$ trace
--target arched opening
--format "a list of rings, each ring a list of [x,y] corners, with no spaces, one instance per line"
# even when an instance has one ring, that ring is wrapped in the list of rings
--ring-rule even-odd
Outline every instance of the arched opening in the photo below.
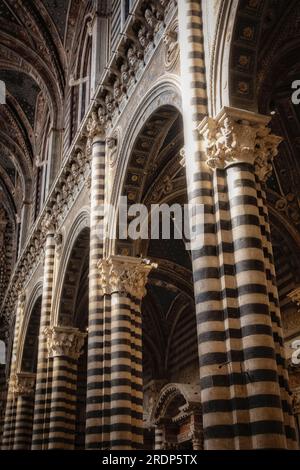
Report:
[[[13,401],[10,408],[14,411],[14,449],[20,449],[27,450],[31,448],[34,410],[35,388],[37,369],[39,336],[41,313],[42,298],[41,293],[41,286],[38,286],[32,299],[28,306],[28,315],[23,316],[23,334],[19,345],[20,349],[17,355],[17,367],[15,373],[10,379],[13,384]]]
[[[161,391],[158,397],[152,412],[151,420],[155,423],[156,429],[156,434],[155,449],[161,449],[192,450],[203,450],[203,435],[201,409],[201,403],[199,387],[188,384],[180,384],[172,383],[165,386]]]
[[[38,347],[39,335],[40,324],[41,310],[41,306],[42,300],[40,295],[35,302],[30,315],[26,331],[24,342],[23,352],[21,364],[21,372],[31,373],[35,374],[37,370]]]
[[[59,326],[70,327],[75,328],[82,332],[86,332],[88,324],[88,283],[89,261],[89,242],[90,232],[89,228],[84,228],[79,234],[72,248],[67,264],[63,282],[60,301],[58,318],[57,322]],[[80,356],[76,363],[76,397],[75,414],[74,445],[74,449],[84,449],[85,443],[86,400],[87,384],[87,337]]]
[[[116,250],[118,254],[136,256],[149,259],[159,266],[149,274],[146,297],[142,301],[143,369],[144,409],[144,448],[155,448],[155,427],[151,417],[153,406],[163,386],[173,382],[190,384],[199,390],[199,367],[195,309],[192,274],[192,264],[184,226],[184,209],[187,204],[186,177],[183,162],[183,127],[181,113],[171,105],[164,105],[155,111],[142,127],[135,141],[126,173],[123,194],[127,196],[128,206],[133,210],[135,202],[147,206],[148,222],[142,219],[141,224],[148,223],[148,238],[133,240],[118,240]],[[164,214],[157,218],[152,217],[154,205],[163,206],[170,209],[169,217]],[[151,235],[151,228],[156,222],[158,231],[155,236]]]

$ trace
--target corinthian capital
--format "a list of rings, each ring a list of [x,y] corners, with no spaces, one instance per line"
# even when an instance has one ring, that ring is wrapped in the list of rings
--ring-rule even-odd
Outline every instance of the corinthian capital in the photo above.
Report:
[[[64,356],[73,359],[78,360],[83,351],[82,350],[84,343],[86,333],[80,332],[78,329],[70,327],[65,327],[53,326],[45,329],[44,333],[47,339],[47,344],[49,357],[53,357]]]
[[[261,181],[266,181],[272,172],[272,163],[274,158],[278,153],[278,147],[282,140],[282,138],[272,134],[268,125],[270,121],[269,117],[247,111],[231,108],[224,108],[215,119],[209,117],[204,119],[197,128],[204,140],[205,149],[207,157],[207,165],[213,169],[220,168],[225,168],[235,163],[249,163],[255,166],[255,170]]]
[[[91,115],[88,119],[87,125],[86,127],[89,139],[93,139],[94,137],[105,134],[106,117],[102,107],[97,108],[99,109],[94,109],[91,114]]]
[[[20,396],[24,396],[28,397],[33,395],[34,391],[36,375],[34,374],[22,372],[23,373],[18,373],[11,377],[10,382],[10,387],[12,392],[16,397]]]
[[[46,235],[54,234],[56,230],[56,223],[55,218],[53,213],[47,212],[44,217],[42,221],[41,226],[42,232]]]
[[[142,299],[146,294],[146,285],[150,271],[158,266],[155,264],[151,264],[149,260],[124,256],[112,256],[112,257],[105,259],[99,261],[98,266],[102,291],[102,295],[111,294],[116,292],[128,294],[138,299]]]

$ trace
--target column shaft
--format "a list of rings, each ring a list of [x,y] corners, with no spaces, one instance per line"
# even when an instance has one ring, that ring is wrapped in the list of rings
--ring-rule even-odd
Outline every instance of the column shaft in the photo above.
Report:
[[[144,260],[122,256],[112,256],[109,258],[100,260],[98,265],[100,284],[102,288],[102,294],[107,305],[107,299],[110,298],[110,319],[106,321],[104,330],[109,334],[109,341],[104,342],[102,385],[102,405],[100,413],[103,418],[102,433],[102,449],[120,450],[141,449],[143,444],[143,389],[142,366],[142,336],[141,313],[141,301],[146,292],[145,287],[148,275],[153,266]]]
[[[32,437],[33,415],[34,399],[33,395],[31,396],[19,396],[17,402],[16,419],[14,441],[14,450],[29,450],[31,446]]]
[[[295,448],[295,432],[287,383],[276,281],[268,221],[266,203],[263,199],[260,180],[265,181],[272,168],[270,163],[276,154],[280,139],[271,134],[267,126],[269,118],[240,110],[224,108],[216,119],[205,119],[198,127],[204,139],[207,153],[207,165],[213,169],[216,225],[219,259],[219,267],[208,275],[220,280],[220,294],[214,297],[221,300],[219,315],[214,317],[213,329],[199,336],[200,343],[206,337],[206,351],[203,357],[203,347],[200,347],[200,364],[204,433],[207,449],[242,449]]]
[[[266,267],[269,273],[267,280],[269,301],[271,312],[271,318],[273,330],[273,335],[275,346],[279,383],[281,393],[282,405],[288,448],[295,448],[295,442],[293,436],[294,420],[291,403],[291,393],[287,368],[281,317],[279,305],[279,297],[276,282],[276,277],[270,227],[267,205],[266,195],[258,178],[256,178],[256,185],[262,240],[265,262]]]
[[[103,416],[100,411],[102,406],[103,400],[102,395],[104,391],[103,388],[105,384],[102,378],[104,350],[103,351],[104,321],[104,311],[103,298],[101,294],[97,264],[103,256],[103,234],[101,234],[101,228],[103,228],[103,212],[101,212],[101,208],[104,203],[105,179],[105,143],[104,136],[100,135],[96,135],[93,139],[92,151],[91,174],[91,218],[90,251],[89,286],[89,329],[88,352],[87,404],[86,427],[86,447],[90,449],[99,449],[99,443],[103,440],[102,436],[103,428]]]
[[[76,403],[78,360],[82,352],[86,333],[81,333],[77,328],[54,326],[46,329],[45,334],[47,338],[47,342],[49,357],[53,358],[51,405],[48,449],[74,449],[75,439],[76,411]]]
[[[140,448],[143,443],[143,387],[141,370],[142,364],[141,341],[141,322],[136,318],[141,316],[140,309],[140,302],[119,293],[112,294],[111,307],[112,322],[111,329],[111,368],[112,372],[111,397],[110,449],[127,450]]]
[[[280,139],[271,135],[266,127],[269,119],[255,114],[225,108],[215,120],[207,119],[206,129],[198,123],[207,112],[205,105],[205,72],[201,10],[200,2],[186,0],[178,3],[181,63],[186,165],[189,203],[204,204],[204,213],[199,232],[203,234],[201,242],[191,244],[192,252],[199,350],[200,376],[205,448],[212,449],[293,448],[295,443],[294,426],[291,413],[286,371],[283,356],[283,346],[273,261],[267,221],[267,212],[263,194],[258,194],[256,172],[263,181],[269,172]],[[234,161],[251,164],[251,169],[226,168]],[[260,234],[259,223],[263,222],[264,229]]]
[[[242,350],[236,349],[232,352],[232,361],[241,362],[245,374],[248,374],[246,397],[241,396],[240,405],[249,415],[244,424],[244,434],[248,436],[249,442],[247,447],[260,448],[286,448],[286,440],[283,422],[283,415],[278,378],[276,356],[271,317],[271,311],[268,293],[268,283],[271,273],[265,264],[260,223],[254,169],[252,165],[240,164],[227,169],[228,192],[229,196],[237,288],[237,293],[239,308],[237,313],[240,319],[240,328],[235,331],[242,339]]]
[[[3,430],[2,441],[2,445],[1,450],[11,450],[13,447],[15,427],[15,423],[17,404],[16,400],[11,390],[8,390],[6,407],[5,414]]]
[[[10,375],[7,396],[5,413],[3,429],[2,442],[2,450],[9,450],[13,448],[15,425],[17,402],[13,389],[15,381],[16,373],[16,362],[18,347],[20,330],[21,320],[23,315],[24,307],[25,297],[24,293],[20,293],[18,299],[17,307],[16,312],[16,317],[14,329],[14,334],[12,352],[11,358]]]
[[[142,323],[141,302],[139,299],[131,298],[131,342],[132,364],[132,405],[133,409],[132,414],[132,423],[134,431],[134,441],[136,444],[137,448],[142,448],[143,442],[143,380],[142,347]]]
[[[75,360],[65,357],[53,357],[53,369],[52,382],[51,405],[48,449],[66,449],[70,450],[74,449],[75,433],[76,403],[76,391],[77,369],[77,364]]]
[[[163,427],[155,427],[155,450],[163,450],[164,438],[164,430],[161,428]]]
[[[47,340],[44,334],[45,329],[50,325],[52,301],[52,296],[54,275],[55,249],[54,233],[49,233],[46,239],[43,283],[42,300],[39,340],[35,400],[33,430],[32,449],[35,450],[47,449],[48,443],[49,423],[51,396],[51,386],[52,364],[48,357]]]

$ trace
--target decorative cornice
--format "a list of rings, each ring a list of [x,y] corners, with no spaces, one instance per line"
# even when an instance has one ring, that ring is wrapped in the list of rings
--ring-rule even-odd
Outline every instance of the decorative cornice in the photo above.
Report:
[[[233,164],[240,163],[249,163],[255,166],[255,170],[257,175],[262,182],[265,182],[272,173],[272,165],[273,159],[278,155],[278,146],[282,142],[282,138],[275,135],[271,134],[271,129],[267,127],[270,121],[269,117],[238,109],[225,107],[215,119],[207,117],[200,123],[197,129],[203,138],[206,153],[208,166],[213,169],[220,168],[225,168]]]
[[[44,334],[47,339],[47,344],[49,357],[55,357],[64,356],[73,359],[78,360],[83,351],[84,342],[87,335],[87,333],[80,332],[78,329],[70,327],[52,326],[54,327],[49,327],[44,330]]]
[[[150,271],[154,268],[157,268],[157,264],[152,264],[149,260],[145,260],[126,256],[112,256],[108,258],[100,260],[98,264],[102,294],[103,295],[110,295],[117,292],[127,294],[141,300],[146,294],[146,285]]]
[[[97,91],[97,106],[91,111],[86,128],[89,139],[93,139],[97,136],[103,136],[111,125],[118,117],[122,108],[135,87],[139,77],[146,63],[156,47],[155,42],[158,36],[162,37],[165,29],[167,20],[173,15],[176,4],[175,0],[148,0],[146,8],[142,7],[142,2],[135,2],[130,14],[126,23],[126,29],[121,36],[119,42],[116,46],[114,55],[111,59]],[[176,26],[173,25],[164,39],[166,43],[166,60],[170,62],[170,68],[174,65],[179,55],[177,40]]]
[[[12,376],[10,380],[9,385],[11,391],[14,395],[16,397],[23,396],[29,397],[34,395],[36,375],[31,373],[20,372]]]

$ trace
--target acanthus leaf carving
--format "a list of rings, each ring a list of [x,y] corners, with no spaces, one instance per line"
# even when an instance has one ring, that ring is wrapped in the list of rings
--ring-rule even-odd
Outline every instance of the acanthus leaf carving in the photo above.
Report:
[[[109,258],[100,260],[98,265],[102,295],[110,295],[114,293],[121,293],[128,294],[140,300],[146,295],[146,285],[150,271],[158,266],[155,264],[151,264],[150,260],[143,260],[139,258],[135,258],[124,256],[113,256]]]
[[[15,397],[19,397],[20,396],[25,397],[29,397],[34,395],[34,391],[36,376],[35,374],[34,374],[22,372],[20,373],[14,374],[10,379],[9,384],[11,392],[13,393]]]
[[[262,182],[266,181],[272,172],[272,163],[278,152],[278,147],[283,138],[271,134],[271,129],[267,126],[269,122],[268,117],[232,108],[224,108],[216,119],[208,117],[203,120],[196,129],[203,137],[206,156],[208,166],[213,169],[220,168],[225,168],[234,163],[248,163],[254,165],[256,173],[259,178]]]
[[[83,352],[83,348],[85,340],[87,333],[84,333],[75,328],[69,327],[54,326],[52,327],[48,327],[44,330],[44,334],[47,339],[47,345],[49,357],[58,357],[62,356],[77,360],[78,360]]]
[[[94,109],[91,114],[91,115],[88,119],[88,121],[86,127],[89,139],[93,139],[95,137],[100,135],[100,136],[104,135],[105,131],[105,127],[107,122],[107,118],[105,114],[105,112],[102,106],[101,105],[98,109]]]

